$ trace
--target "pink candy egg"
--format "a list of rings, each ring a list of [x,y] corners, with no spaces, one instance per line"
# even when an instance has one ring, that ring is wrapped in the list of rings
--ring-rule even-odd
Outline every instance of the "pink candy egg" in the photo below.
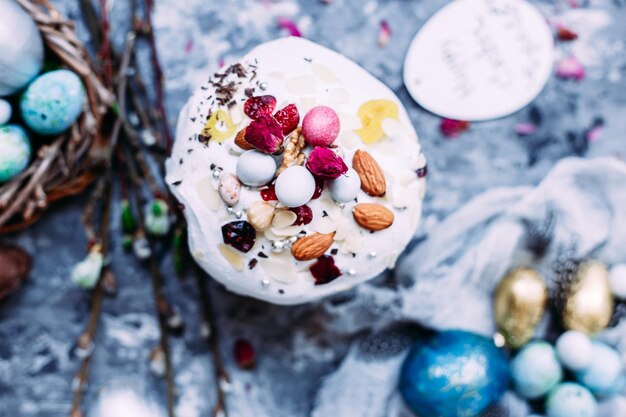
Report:
[[[306,143],[312,146],[330,146],[338,136],[340,129],[340,123],[338,115],[332,108],[325,106],[318,106],[311,109],[305,116],[303,120],[302,130]]]

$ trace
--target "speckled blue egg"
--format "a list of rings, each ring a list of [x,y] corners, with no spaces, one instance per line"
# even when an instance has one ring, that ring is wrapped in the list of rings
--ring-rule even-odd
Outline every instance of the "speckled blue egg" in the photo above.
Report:
[[[593,395],[584,387],[575,383],[566,382],[558,385],[551,391],[546,402],[546,417],[597,417],[597,403]]]
[[[39,76],[27,89],[21,99],[20,108],[24,121],[29,128],[42,135],[52,135],[61,133],[68,129],[75,122],[82,111],[85,100],[85,92],[80,78],[73,72],[66,70],[55,70]]]
[[[12,115],[12,108],[9,102],[5,100],[1,99],[0,100],[0,126],[2,126],[8,123]]]
[[[562,379],[563,373],[554,348],[546,342],[540,341],[535,341],[528,344],[522,349],[518,353],[511,363],[511,374],[515,389],[521,396],[530,399],[535,399],[545,395]]]
[[[619,386],[620,378],[623,368],[622,360],[619,353],[614,349],[605,343],[598,341],[593,341],[592,348],[592,359],[590,364],[583,370],[576,374],[577,380],[596,394],[601,395],[611,394]]]
[[[27,167],[31,156],[31,147],[30,142],[26,133],[22,128],[16,125],[7,125],[0,127],[0,183],[9,180],[17,175]]]
[[[412,348],[402,366],[399,384],[399,390],[407,406],[420,417],[475,417],[500,398],[505,391],[509,382],[509,362],[504,352],[496,347],[491,339],[464,331],[444,331],[418,340]]]

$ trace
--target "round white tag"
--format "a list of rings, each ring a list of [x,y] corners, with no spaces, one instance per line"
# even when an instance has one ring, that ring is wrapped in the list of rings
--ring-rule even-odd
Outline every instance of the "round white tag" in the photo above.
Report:
[[[404,81],[412,97],[424,108],[436,114],[453,119],[475,121],[497,118],[513,113],[531,102],[541,91],[552,72],[554,48],[553,36],[544,18],[537,9],[524,0],[455,0],[431,17],[412,41],[404,63]]]

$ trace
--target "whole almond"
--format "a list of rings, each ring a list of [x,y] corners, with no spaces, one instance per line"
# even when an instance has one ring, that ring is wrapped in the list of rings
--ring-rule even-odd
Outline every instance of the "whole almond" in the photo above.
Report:
[[[334,232],[329,234],[323,234],[317,233],[301,238],[292,245],[291,252],[294,257],[295,258],[300,261],[312,260],[321,256],[329,249],[332,244],[335,233]]]
[[[390,227],[394,221],[394,216],[393,212],[380,204],[372,203],[360,203],[355,206],[353,210],[353,216],[356,222],[365,229],[372,231],[379,231]]]
[[[234,143],[241,148],[245,150],[249,150],[254,149],[254,147],[248,143],[245,139],[246,128],[244,128],[238,132],[235,138]]]
[[[362,190],[369,195],[379,197],[384,195],[386,191],[386,181],[382,170],[380,166],[372,156],[367,151],[357,150],[354,155],[352,165],[353,169],[357,172],[360,178]]]

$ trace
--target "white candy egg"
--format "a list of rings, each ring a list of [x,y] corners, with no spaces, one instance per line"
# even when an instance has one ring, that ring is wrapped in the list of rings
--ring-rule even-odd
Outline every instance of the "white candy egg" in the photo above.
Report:
[[[243,153],[237,161],[236,172],[239,179],[242,183],[251,186],[261,186],[270,182],[275,174],[277,168],[276,163],[273,157],[254,150],[250,150]]]
[[[0,126],[5,125],[10,120],[12,113],[12,109],[10,104],[6,100],[0,99]]]
[[[304,205],[310,201],[315,191],[315,180],[312,174],[305,168],[301,166],[291,166],[283,171],[278,177],[275,184],[275,191],[279,201],[287,207],[298,207]]]
[[[609,276],[609,280],[611,288],[613,295],[617,297],[622,299],[626,299],[626,264],[618,264],[611,268]]]
[[[592,351],[593,349],[591,340],[587,335],[581,332],[572,330],[564,333],[559,337],[555,345],[558,359],[564,367],[574,371],[579,371],[589,366],[592,360]]]
[[[329,182],[329,190],[332,198],[336,201],[342,203],[346,203],[355,199],[361,186],[361,182],[358,173],[353,169],[349,169],[347,172],[336,179]]]

